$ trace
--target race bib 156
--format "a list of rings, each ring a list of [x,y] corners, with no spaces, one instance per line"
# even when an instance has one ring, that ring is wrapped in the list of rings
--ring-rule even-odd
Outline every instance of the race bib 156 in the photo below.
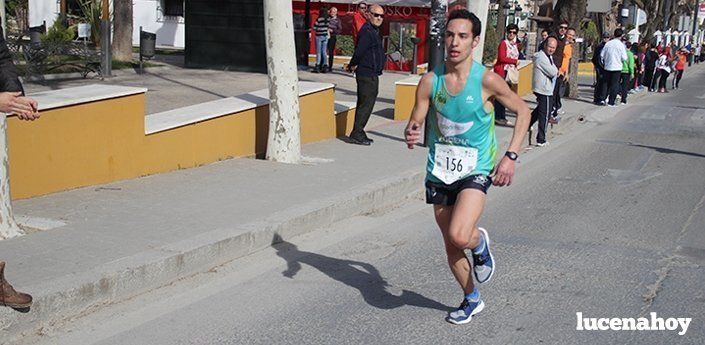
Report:
[[[444,184],[450,184],[470,174],[475,168],[477,164],[477,149],[468,147],[439,144],[435,144],[435,162],[432,174],[441,180]]]

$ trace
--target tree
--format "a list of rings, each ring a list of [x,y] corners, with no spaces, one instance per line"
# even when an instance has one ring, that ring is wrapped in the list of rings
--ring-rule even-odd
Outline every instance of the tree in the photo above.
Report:
[[[6,133],[7,122],[5,114],[0,114],[0,240],[24,235],[24,232],[15,221],[13,215],[10,196],[9,173]]]
[[[264,14],[266,49],[270,99],[269,112],[269,128],[266,158],[273,161],[288,163],[299,163],[301,159],[300,128],[300,116],[298,82],[295,49],[293,44],[294,38],[292,11],[292,1],[264,0]]]
[[[113,30],[113,35],[112,55],[116,60],[127,61],[132,61],[132,47],[133,25],[133,7],[132,0],[114,0],[113,5],[113,19],[114,23]]]
[[[504,5],[508,3],[509,0],[498,0],[497,22],[496,29],[496,36],[499,41],[503,40],[505,35],[506,25],[506,15],[504,11]],[[488,30],[491,30],[488,25]]]
[[[587,0],[558,0],[554,10],[554,32],[558,32],[558,27],[563,20],[568,21],[569,27],[576,28],[576,37],[581,37],[581,21],[585,18],[587,11]],[[578,80],[577,76],[578,66],[578,62],[580,54],[577,43],[576,43],[572,52],[572,56],[569,69],[571,73],[568,86],[569,92],[569,97],[573,98],[577,97],[578,91]]]

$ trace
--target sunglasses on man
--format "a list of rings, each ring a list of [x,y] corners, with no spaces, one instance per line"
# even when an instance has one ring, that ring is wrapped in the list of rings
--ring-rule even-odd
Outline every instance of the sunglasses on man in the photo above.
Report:
[[[377,18],[384,18],[384,14],[372,13],[371,12],[372,16],[373,16]]]
[[[569,27],[567,26],[559,26],[560,29],[566,29]]]

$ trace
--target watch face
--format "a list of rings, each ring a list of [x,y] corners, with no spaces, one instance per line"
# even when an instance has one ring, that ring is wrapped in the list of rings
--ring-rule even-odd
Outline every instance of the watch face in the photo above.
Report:
[[[507,152],[506,155],[507,156],[512,160],[516,160],[518,157],[518,155],[516,153],[512,152]]]

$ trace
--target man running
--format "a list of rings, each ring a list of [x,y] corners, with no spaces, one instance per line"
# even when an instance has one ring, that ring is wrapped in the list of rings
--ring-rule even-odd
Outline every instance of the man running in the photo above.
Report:
[[[446,62],[422,77],[416,92],[416,102],[405,132],[406,143],[411,150],[421,136],[421,128],[427,113],[431,108],[428,132],[428,155],[426,185],[427,203],[434,205],[435,219],[442,233],[450,269],[464,292],[464,298],[459,308],[449,313],[446,320],[455,324],[465,324],[485,307],[470,275],[471,266],[477,283],[484,283],[490,280],[494,272],[495,262],[490,250],[490,240],[486,230],[476,227],[485,203],[486,192],[490,185],[504,186],[512,183],[517,156],[530,122],[530,110],[521,98],[510,89],[502,78],[494,73],[486,71],[483,65],[472,60],[473,50],[480,42],[481,22],[475,15],[463,9],[452,11],[447,23],[445,36]],[[497,147],[492,103],[495,98],[518,115],[513,136],[507,152],[495,168]],[[471,250],[472,265],[466,255],[465,250]]]

